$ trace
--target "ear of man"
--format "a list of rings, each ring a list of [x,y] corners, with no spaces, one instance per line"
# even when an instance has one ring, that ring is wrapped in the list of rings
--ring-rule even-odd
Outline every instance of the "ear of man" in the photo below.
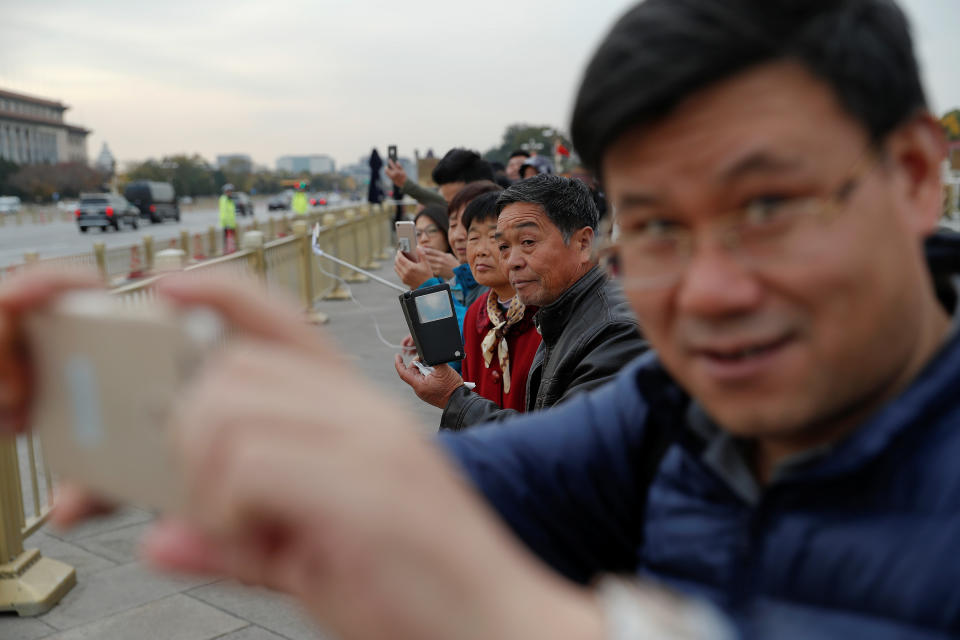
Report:
[[[593,262],[595,259],[593,255],[593,248],[595,233],[591,227],[583,227],[572,234],[570,242],[577,250],[581,257],[581,260],[585,263]]]
[[[902,184],[896,196],[902,200],[901,212],[907,217],[903,222],[922,239],[936,230],[941,213],[942,201],[941,165],[946,155],[946,141],[941,127],[929,112],[922,112],[892,133],[887,140],[887,156],[897,182]]]

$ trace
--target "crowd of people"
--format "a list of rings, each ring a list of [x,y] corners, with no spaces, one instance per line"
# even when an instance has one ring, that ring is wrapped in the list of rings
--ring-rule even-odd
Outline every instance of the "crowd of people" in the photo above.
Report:
[[[190,492],[187,508],[157,524],[144,545],[149,558],[164,568],[230,576],[295,594],[323,625],[342,638],[807,638],[816,637],[939,638],[960,634],[960,608],[953,579],[960,573],[960,400],[960,341],[954,260],[928,262],[924,249],[937,231],[945,144],[938,122],[929,114],[906,18],[893,0],[645,0],[626,13],[598,46],[579,86],[571,127],[576,152],[601,181],[616,224],[612,238],[601,238],[595,185],[560,176],[525,151],[513,154],[501,177],[472,150],[451,149],[432,172],[437,191],[411,181],[397,164],[386,169],[395,186],[424,205],[416,215],[416,260],[397,253],[395,272],[410,289],[449,282],[467,353],[460,369],[440,364],[428,376],[396,356],[396,373],[422,400],[443,409],[438,438],[425,441],[408,413],[373,390],[313,328],[241,283],[168,277],[158,292],[179,305],[204,304],[219,310],[239,331],[233,345],[196,380],[171,422]],[[16,332],[22,314],[87,281],[75,275],[25,274],[0,289],[0,401],[6,429],[24,429],[29,422],[30,363]],[[74,523],[104,505],[77,489],[61,493],[58,522]],[[939,234],[937,252],[960,251],[956,237]],[[598,266],[599,244],[609,241],[612,270]],[[318,411],[315,400],[321,392],[338,400]]]

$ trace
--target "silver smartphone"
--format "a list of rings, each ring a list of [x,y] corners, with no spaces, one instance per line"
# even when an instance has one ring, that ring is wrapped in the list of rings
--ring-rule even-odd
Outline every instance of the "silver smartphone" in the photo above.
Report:
[[[415,262],[419,261],[416,251],[417,242],[416,241],[416,230],[414,222],[410,221],[397,221],[395,224],[398,240],[398,249],[409,259]]]
[[[25,325],[36,381],[32,417],[42,443],[45,461],[59,478],[70,480],[104,497],[162,511],[176,511],[184,499],[183,477],[166,427],[170,413],[203,359],[225,339],[224,326],[216,312],[204,309],[182,313],[157,302],[129,308],[104,292],[75,292],[62,297],[51,308],[27,317]]]

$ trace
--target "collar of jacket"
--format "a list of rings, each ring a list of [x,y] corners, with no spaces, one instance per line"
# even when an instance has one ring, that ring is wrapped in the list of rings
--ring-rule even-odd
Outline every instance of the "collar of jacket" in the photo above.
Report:
[[[788,473],[776,474],[771,486],[810,483],[854,473],[894,447],[915,441],[927,429],[944,428],[944,418],[957,410],[956,389],[960,388],[960,305],[953,308],[953,329],[949,337],[907,388],[868,418],[851,433],[841,440],[831,444],[807,464],[790,468]],[[689,416],[678,413],[689,400],[684,392],[664,370],[655,353],[651,351],[634,362],[626,376],[652,413],[668,412],[675,425],[684,425],[675,436],[689,448],[701,453],[708,444],[690,425]]]
[[[479,286],[474,277],[471,271],[468,263],[462,263],[453,269],[457,283],[465,293],[478,286]]]
[[[481,296],[483,306],[478,311],[476,321],[477,330],[481,333],[486,333],[492,326],[489,316],[486,310],[487,296],[496,296],[495,292],[491,290],[486,294]],[[516,324],[511,327],[509,331],[512,333],[525,331],[529,326],[533,324],[533,318],[538,309],[535,305],[531,307],[526,307],[524,311],[524,317]]]
[[[534,317],[534,321],[545,342],[552,343],[559,338],[567,324],[571,313],[589,296],[606,282],[606,275],[598,266],[594,266],[585,274],[565,291],[553,302],[540,308]]]

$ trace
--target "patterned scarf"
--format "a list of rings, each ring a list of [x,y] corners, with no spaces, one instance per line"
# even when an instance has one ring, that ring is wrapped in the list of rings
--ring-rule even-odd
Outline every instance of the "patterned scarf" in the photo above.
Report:
[[[508,345],[505,336],[511,326],[515,325],[524,318],[525,306],[517,296],[513,297],[505,313],[500,306],[495,292],[490,291],[487,300],[486,311],[492,326],[483,339],[481,344],[485,366],[489,368],[496,351],[502,374],[504,394],[510,392],[510,375]]]

